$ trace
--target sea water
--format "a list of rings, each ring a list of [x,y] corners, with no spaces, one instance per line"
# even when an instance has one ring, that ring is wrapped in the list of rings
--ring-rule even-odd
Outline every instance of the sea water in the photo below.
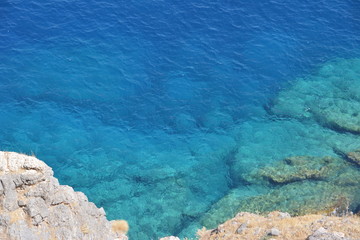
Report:
[[[104,207],[109,219],[126,219],[131,227],[129,234],[132,239],[153,239],[168,235],[194,236],[196,229],[207,223],[202,220],[225,196],[235,196],[236,201],[267,193],[272,187],[265,184],[253,184],[245,180],[244,174],[293,155],[336,156],[335,148],[342,151],[350,151],[360,148],[360,139],[356,132],[332,128],[307,112],[315,107],[302,102],[307,96],[312,96],[308,101],[324,106],[337,106],[335,113],[351,112],[344,121],[354,121],[356,104],[360,100],[358,88],[360,76],[359,68],[360,20],[360,2],[351,0],[305,1],[296,0],[242,1],[161,1],[58,0],[54,1],[30,0],[1,0],[0,8],[0,149],[35,155],[52,167],[61,184],[67,184],[84,193],[99,207]],[[237,213],[225,207],[220,209],[223,215],[213,215],[214,225]],[[347,103],[337,104],[344,97]],[[319,98],[332,100],[319,102]]]

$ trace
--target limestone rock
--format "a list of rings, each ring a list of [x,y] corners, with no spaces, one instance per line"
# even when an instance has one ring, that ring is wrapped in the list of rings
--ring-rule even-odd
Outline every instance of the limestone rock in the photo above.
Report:
[[[357,216],[346,216],[342,217],[326,216],[319,214],[313,214],[302,216],[297,216],[286,218],[280,218],[280,212],[272,212],[266,216],[245,212],[240,212],[233,218],[219,225],[214,229],[209,229],[203,228],[198,230],[197,234],[200,240],[241,239],[280,239],[325,240],[351,240],[360,239],[360,218]],[[236,231],[240,224],[233,224],[243,222],[248,223],[246,230],[239,232]]]
[[[291,218],[291,215],[289,213],[285,212],[279,212],[279,217],[282,219],[287,218]]]
[[[276,228],[272,228],[269,233],[270,236],[279,236],[280,235],[280,231]]]
[[[351,240],[348,238],[346,238],[344,233],[336,232],[331,233],[327,231],[327,230],[322,227],[318,229],[315,232],[307,238],[307,240]]]
[[[88,201],[87,197],[82,193],[74,191],[71,187],[67,186],[59,185],[57,179],[53,177],[53,170],[43,162],[31,156],[10,152],[0,152],[0,239],[17,239],[21,240],[44,239],[95,239],[124,240],[128,237],[123,233],[117,233],[112,230],[110,222],[106,218],[104,210],[96,207],[93,203]]]
[[[180,240],[180,238],[173,236],[167,236],[169,237],[160,238],[160,240]]]
[[[239,234],[244,230],[247,228],[247,223],[242,223],[244,224],[241,224],[239,228],[238,227],[235,233]]]

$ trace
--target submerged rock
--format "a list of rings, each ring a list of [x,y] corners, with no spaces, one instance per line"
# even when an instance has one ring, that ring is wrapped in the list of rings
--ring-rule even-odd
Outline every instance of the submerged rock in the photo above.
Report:
[[[273,183],[282,183],[280,184],[288,183],[310,179],[316,180],[319,179],[324,179],[329,176],[330,172],[336,170],[337,166],[337,159],[329,157],[319,158],[315,157],[303,156],[296,156],[287,158],[277,163],[273,166],[266,167],[260,170],[257,175],[261,176],[267,179]]]
[[[269,191],[266,193],[251,197],[242,197],[239,191],[234,190],[214,204],[208,212],[200,219],[200,223],[206,227],[213,228],[222,221],[224,221],[232,217],[236,212],[243,211],[262,213],[266,213],[278,210],[287,212],[294,216],[321,212],[328,214],[339,212],[343,212],[344,206],[344,201],[347,208],[352,202],[358,202],[359,198],[359,190],[357,186],[349,186],[347,187],[334,185],[333,182],[318,181],[314,182],[308,181],[300,181],[287,184]]]
[[[326,157],[296,156],[287,158],[250,174],[244,174],[244,178],[250,184],[252,189],[266,185],[268,188],[248,196],[243,187],[233,189],[225,196],[215,203],[203,217],[201,217],[200,222],[203,226],[212,228],[216,226],[219,222],[224,221],[239,211],[245,211],[265,213],[277,210],[285,211],[293,215],[301,215],[320,212],[340,216],[346,215],[352,210],[356,210],[360,199],[360,170],[343,158]]]
[[[107,239],[111,240],[115,239],[119,239],[123,240],[127,239],[124,231],[113,231],[110,223],[106,218],[104,210],[96,207],[93,203],[88,201],[87,197],[83,193],[74,191],[71,187],[67,186],[59,185],[57,179],[53,177],[53,170],[43,162],[31,156],[10,152],[0,152],[0,205],[1,209],[0,222],[0,239]]]
[[[217,110],[215,110],[208,113],[204,116],[202,120],[202,124],[205,128],[212,129],[212,130],[217,129],[226,128],[233,125],[234,123],[234,121],[230,114]]]
[[[350,159],[355,163],[360,166],[360,150],[356,150],[356,151],[348,153],[347,156]]]
[[[291,86],[285,90],[280,92],[270,108],[271,112],[277,115],[305,119],[312,118],[322,125],[342,132],[350,132],[360,134],[360,116],[359,112],[360,106],[360,82],[358,81],[360,76],[360,59],[340,59],[340,60],[329,62],[321,67],[316,74],[303,78],[299,79]]]

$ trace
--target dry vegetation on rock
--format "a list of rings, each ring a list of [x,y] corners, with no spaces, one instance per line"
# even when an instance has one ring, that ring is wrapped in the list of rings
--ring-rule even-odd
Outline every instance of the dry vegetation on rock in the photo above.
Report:
[[[286,213],[278,212],[272,212],[265,216],[245,212],[241,212],[231,219],[220,225],[215,229],[208,230],[204,229],[198,231],[199,240],[257,240],[273,239],[284,240],[326,239],[331,240],[360,239],[360,216],[346,216],[342,217],[330,216],[326,216],[318,214],[293,217]]]

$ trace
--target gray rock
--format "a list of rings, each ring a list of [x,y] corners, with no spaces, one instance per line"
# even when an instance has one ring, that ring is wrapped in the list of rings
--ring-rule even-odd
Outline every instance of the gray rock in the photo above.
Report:
[[[0,151],[0,238],[20,240],[50,239],[54,238],[59,239],[99,239],[112,240],[116,239],[123,240],[127,239],[127,235],[118,235],[112,231],[110,222],[106,218],[105,212],[103,208],[97,208],[95,204],[89,201],[85,194],[79,192],[75,192],[72,187],[60,185],[57,179],[53,177],[53,171],[43,162],[33,157],[15,153]]]
[[[279,236],[280,235],[280,231],[278,229],[274,228],[272,228],[269,233],[269,235],[274,236]]]
[[[80,204],[82,204],[84,202],[88,202],[88,199],[84,193],[80,192],[76,192],[77,196],[77,200],[78,199]]]
[[[49,214],[48,207],[45,202],[42,198],[36,197],[38,198],[31,198],[27,204],[25,209],[26,209],[27,212],[32,219],[32,223],[37,226],[38,225],[42,222],[44,218],[46,218]]]
[[[35,170],[27,170],[26,172],[20,175],[21,180],[24,184],[28,185],[32,185],[44,180],[45,180],[45,178],[44,174],[40,173]]]
[[[25,195],[27,197],[40,197],[45,200],[47,204],[50,204],[51,199],[54,195],[55,190],[55,186],[49,182],[47,181],[43,181],[45,182],[41,182],[33,186]]]
[[[308,236],[307,240],[351,240],[351,239],[344,237],[346,236],[342,233],[337,232],[331,233],[330,233],[325,229],[322,227],[318,229],[312,234],[313,235]]]
[[[43,221],[43,217],[40,215],[35,215],[33,218],[33,224],[37,226],[38,225]]]
[[[238,234],[239,234],[245,229],[246,229],[248,224],[246,223],[244,223],[240,225],[238,229],[237,229],[235,233]]]
[[[0,226],[6,226],[8,225],[10,221],[10,217],[6,215],[0,215]]]
[[[170,236],[166,237],[160,238],[160,240],[180,240],[180,238],[173,236]]]
[[[49,224],[55,227],[68,227],[70,222],[71,223],[74,222],[73,216],[71,210],[68,206],[61,204],[51,208],[50,211],[48,219]]]
[[[64,191],[62,190],[60,190],[54,194],[51,198],[51,205],[68,204],[72,201],[70,200],[68,195],[64,193]]]
[[[2,181],[0,181],[0,194],[1,196],[4,192],[4,189]]]
[[[20,187],[24,184],[22,180],[21,179],[20,175],[18,174],[12,174],[11,176],[13,183],[14,181],[15,187],[15,188],[19,188]]]
[[[19,207],[23,207],[27,205],[26,204],[23,200],[18,200],[18,205]]]
[[[74,239],[73,236],[73,234],[71,230],[66,228],[59,228],[61,229],[57,229],[55,233],[56,239]]]
[[[10,211],[13,211],[17,209],[18,208],[17,201],[17,197],[16,186],[11,175],[5,175],[0,177],[2,178],[0,179],[2,183],[4,191],[3,201],[3,206],[6,210]]]
[[[37,198],[31,198],[27,204],[26,206],[26,210],[31,218],[37,215],[40,215],[44,217],[48,216],[48,207],[43,199],[39,197],[35,197]]]
[[[279,217],[283,219],[286,218],[291,218],[291,215],[289,213],[285,212],[280,212],[279,215]]]
[[[327,230],[325,228],[321,227],[315,231],[313,235],[314,235],[314,236],[323,234],[327,233]]]
[[[98,212],[100,216],[106,216],[106,212],[105,211],[102,207],[98,209]]]
[[[37,236],[34,231],[35,231],[35,229],[29,228],[24,220],[12,224],[8,227],[8,231],[9,239],[18,240],[33,240],[37,239]]]

